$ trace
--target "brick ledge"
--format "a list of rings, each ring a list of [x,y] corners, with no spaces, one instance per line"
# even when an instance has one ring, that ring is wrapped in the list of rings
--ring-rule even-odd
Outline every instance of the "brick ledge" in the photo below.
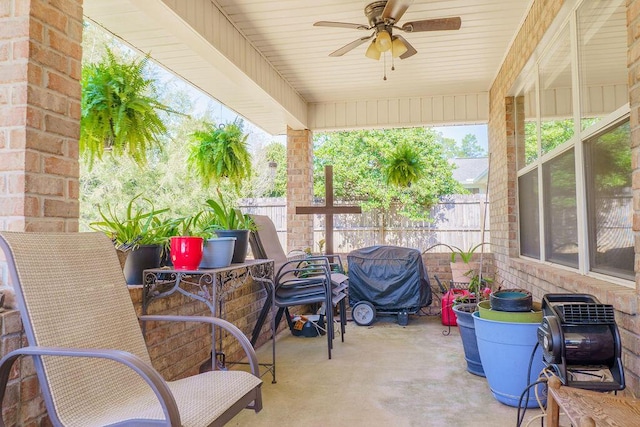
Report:
[[[601,303],[613,305],[616,310],[630,315],[634,315],[638,314],[638,296],[635,289],[616,284],[592,277],[583,275],[545,264],[520,258],[511,258],[509,261],[509,267],[537,277],[564,289],[569,292],[574,293],[586,293],[595,296]]]

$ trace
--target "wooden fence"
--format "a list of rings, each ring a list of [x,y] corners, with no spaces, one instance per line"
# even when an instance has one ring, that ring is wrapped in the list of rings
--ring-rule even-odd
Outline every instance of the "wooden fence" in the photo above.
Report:
[[[370,211],[359,214],[334,215],[334,248],[337,253],[347,253],[354,249],[375,245],[392,245],[415,248],[423,251],[438,243],[444,243],[466,249],[482,241],[482,221],[489,208],[485,207],[485,195],[461,195],[449,196],[431,209],[430,215],[431,221],[412,221],[400,215],[394,207],[387,212]],[[265,198],[261,199],[245,199],[241,201],[240,208],[243,212],[267,215],[273,220],[283,247],[287,252],[286,237],[287,216],[286,211],[286,200],[282,198]],[[314,253],[319,251],[318,243],[325,235],[324,215],[314,215]],[[484,240],[490,242],[488,215],[485,227]],[[430,252],[450,252],[446,247],[435,247]]]

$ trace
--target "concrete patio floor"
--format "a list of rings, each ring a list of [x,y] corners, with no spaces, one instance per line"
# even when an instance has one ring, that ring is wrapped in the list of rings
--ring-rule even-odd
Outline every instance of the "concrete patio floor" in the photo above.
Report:
[[[263,396],[264,409],[258,415],[251,411],[243,411],[228,424],[234,426],[284,426],[311,427],[344,426],[516,426],[517,409],[499,403],[492,397],[486,379],[468,373],[458,329],[452,326],[450,336],[442,335],[447,328],[441,324],[439,315],[410,315],[408,325],[404,327],[398,325],[395,317],[382,317],[369,327],[361,327],[352,322],[348,323],[344,344],[336,337],[332,360],[327,360],[326,337],[305,338],[293,336],[287,329],[278,336],[276,349],[277,383],[272,385],[270,374],[264,375]],[[271,345],[264,345],[257,351],[261,362],[270,360]],[[523,424],[540,425],[540,420],[531,420],[540,410],[528,409]]]

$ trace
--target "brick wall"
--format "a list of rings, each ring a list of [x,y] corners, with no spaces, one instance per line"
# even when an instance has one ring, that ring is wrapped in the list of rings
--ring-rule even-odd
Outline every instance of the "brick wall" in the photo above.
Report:
[[[82,19],[82,0],[54,1],[36,1],[8,0],[0,3],[0,58],[2,65],[0,82],[0,228],[14,230],[77,231],[79,214],[78,193],[78,139],[79,135]]]
[[[202,364],[209,359],[211,348],[211,335],[209,326],[193,323],[185,323],[175,322],[167,323],[147,322],[147,329],[145,337],[154,368],[158,370],[166,380],[174,380],[197,374]],[[6,425],[35,426],[50,425],[31,358],[21,358],[14,366],[4,401],[3,418]],[[229,295],[225,307],[225,318],[237,326],[249,337],[266,296],[263,286],[250,280]],[[202,303],[177,293],[165,298],[159,299],[151,303],[148,309],[148,314],[195,315],[210,315],[209,309]],[[18,310],[0,312],[0,356],[27,344]],[[240,361],[244,354],[236,340],[224,335],[223,342],[223,349],[228,361]],[[136,311],[140,316],[142,309],[142,286],[128,286]],[[269,316],[258,340],[258,346],[270,341],[271,333]],[[270,363],[270,360],[259,360],[260,363]],[[283,321],[280,330],[286,325]]]
[[[287,134],[287,171],[288,175],[287,190],[287,248],[300,248],[313,247],[313,215],[296,215],[295,210],[297,206],[311,206],[313,199],[313,147],[312,132],[308,130],[294,130],[288,127]]]
[[[518,258],[517,225],[518,214],[517,197],[517,163],[515,147],[516,133],[523,131],[517,127],[514,113],[521,112],[521,101],[510,97],[508,92],[564,3],[562,0],[536,0],[516,37],[490,90],[489,149],[491,153],[490,213],[492,227],[492,250],[494,254],[497,280],[505,287],[528,288],[538,300],[546,293],[568,292],[593,294],[604,303],[612,304],[616,310],[616,319],[622,337],[623,359],[628,388],[637,395],[640,394],[640,324],[638,313],[638,292],[640,260],[636,254],[636,289],[628,288],[551,266]],[[632,140],[634,179],[634,231],[636,235],[636,253],[640,252],[640,240],[637,235],[640,228],[640,174],[638,170],[640,155],[639,109],[640,97],[634,95],[639,92],[640,36],[640,0],[628,0],[627,5],[629,56]]]

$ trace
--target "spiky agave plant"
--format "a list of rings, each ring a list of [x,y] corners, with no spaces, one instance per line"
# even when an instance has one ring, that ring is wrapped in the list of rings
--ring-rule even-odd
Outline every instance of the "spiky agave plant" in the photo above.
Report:
[[[412,183],[417,181],[424,177],[426,165],[418,149],[405,143],[402,143],[395,147],[395,148],[387,162],[384,172],[387,184],[402,187],[409,187]]]
[[[244,134],[242,128],[242,122],[234,122],[218,126],[212,123],[205,123],[204,129],[195,131],[191,135],[192,139],[188,160],[189,165],[194,168],[204,185],[208,185],[213,181],[226,178],[239,190],[242,181],[251,177],[251,158],[248,148],[247,141],[248,135]]]
[[[120,61],[108,48],[106,57],[98,63],[85,65],[82,72],[81,133],[79,143],[80,152],[91,166],[96,158],[101,159],[105,150],[111,150],[114,155],[129,155],[137,164],[145,164],[147,150],[153,147],[162,148],[158,138],[167,131],[158,111],[176,112],[167,106],[161,103],[154,97],[155,91],[153,80],[145,78],[144,69],[149,59],[149,56],[130,62]]]

